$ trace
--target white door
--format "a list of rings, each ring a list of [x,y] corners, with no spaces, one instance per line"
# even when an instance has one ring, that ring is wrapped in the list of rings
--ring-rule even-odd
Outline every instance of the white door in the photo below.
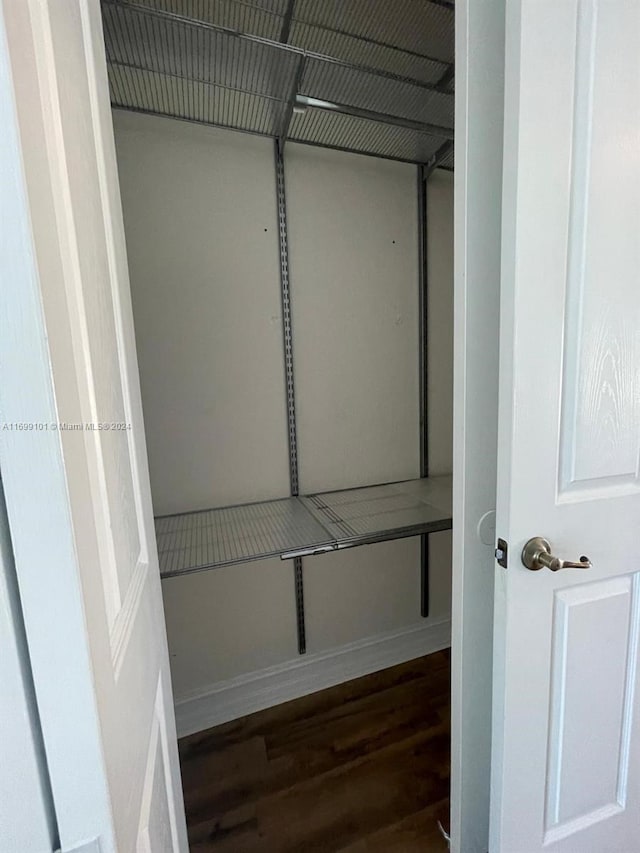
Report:
[[[633,853],[640,850],[640,703],[638,656],[640,604],[640,8],[637,0],[509,0],[506,5],[505,120],[497,534],[508,541],[508,568],[497,567],[494,668],[491,853]],[[588,556],[592,567],[531,571],[520,562],[523,545],[536,535],[548,539],[554,556],[574,561]]]
[[[4,3],[0,49],[1,69],[3,232],[0,260],[3,294],[0,364],[0,398],[4,430],[0,434],[0,454],[18,578],[61,850],[163,853],[187,850],[167,651],[152,514],[121,213],[98,0],[10,0]]]

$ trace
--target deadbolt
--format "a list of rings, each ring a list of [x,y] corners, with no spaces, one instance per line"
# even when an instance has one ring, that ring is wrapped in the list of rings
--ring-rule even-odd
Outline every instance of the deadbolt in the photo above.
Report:
[[[581,556],[579,562],[574,562],[561,559],[552,555],[550,543],[545,539],[541,537],[534,537],[527,542],[524,547],[521,556],[522,562],[525,567],[533,571],[539,570],[545,567],[555,572],[567,568],[589,569],[592,565],[589,559],[585,556]]]

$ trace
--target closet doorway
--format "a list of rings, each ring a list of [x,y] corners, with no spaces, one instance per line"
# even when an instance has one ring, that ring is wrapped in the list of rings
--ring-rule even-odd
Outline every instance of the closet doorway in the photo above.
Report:
[[[453,426],[453,247],[454,10],[451,3],[411,0],[391,18],[384,3],[341,4],[216,2],[209,4],[104,0],[99,18],[92,4],[38,10],[32,19],[17,8],[8,16],[11,41],[46,39],[53,74],[40,74],[28,50],[12,56],[16,78],[60,106],[63,135],[48,111],[25,153],[28,169],[39,169],[42,151],[61,163],[51,200],[46,182],[32,187],[58,229],[71,228],[69,244],[55,244],[55,227],[37,233],[63,256],[44,298],[55,364],[87,365],[62,409],[82,422],[112,410],[123,430],[86,438],[87,462],[76,459],[78,483],[103,498],[93,526],[82,526],[81,490],[73,493],[79,552],[95,556],[81,567],[83,615],[94,637],[91,654],[101,699],[87,743],[108,757],[107,772],[121,779],[103,813],[107,835],[150,837],[151,827],[179,850],[185,843],[170,700],[174,702],[186,777],[206,771],[209,748],[237,726],[319,701],[338,716],[347,696],[356,704],[381,693],[380,749],[366,732],[327,774],[375,767],[369,753],[416,748],[414,776],[379,777],[377,790],[391,796],[415,779],[433,780],[415,793],[409,812],[399,797],[382,822],[367,802],[369,818],[325,812],[317,831],[325,846],[375,843],[376,833],[432,834],[441,845],[447,830],[448,703],[451,588],[452,466],[457,452]],[[211,814],[205,772],[200,805],[188,814],[193,844],[203,828],[193,811],[212,823],[202,843],[224,843],[228,813]],[[160,654],[144,672],[136,662],[144,646],[164,649],[164,626],[153,612],[158,553],[172,680]],[[389,709],[405,689],[412,696],[391,735]],[[55,326],[61,288],[78,312]],[[490,643],[475,647],[476,678],[491,657]],[[104,615],[91,569],[103,565]],[[491,518],[480,533],[492,571]],[[468,650],[476,621],[487,620],[480,610],[464,624]],[[84,64],[91,73],[82,97],[73,91]],[[473,722],[488,741],[488,704]],[[467,407],[464,440],[474,435],[473,406]],[[451,808],[454,816],[466,778],[454,784]],[[271,849],[299,843],[271,832]],[[140,700],[127,713],[125,699],[138,683]],[[166,777],[167,801],[157,799],[160,768]],[[141,823],[129,805],[141,790]],[[21,123],[31,121],[27,101],[19,101]],[[142,434],[137,382],[141,385],[145,427]],[[62,434],[65,454],[79,446]],[[102,221],[105,241],[91,241]],[[473,199],[488,216],[481,191]],[[127,818],[109,823],[109,809]],[[113,113],[104,108],[108,84]]]

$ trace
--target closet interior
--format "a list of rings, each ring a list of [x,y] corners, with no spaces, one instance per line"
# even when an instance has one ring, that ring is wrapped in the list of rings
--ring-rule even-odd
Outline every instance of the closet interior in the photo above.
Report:
[[[159,557],[167,621],[179,734],[185,734],[374,669],[372,648],[390,665],[448,645],[451,510],[452,224],[454,84],[454,0],[102,0],[103,24],[127,244]],[[305,655],[324,667],[337,648],[340,663],[313,682],[294,683]],[[278,689],[250,692],[258,677],[277,679]],[[422,624],[433,624],[439,639],[427,639]]]

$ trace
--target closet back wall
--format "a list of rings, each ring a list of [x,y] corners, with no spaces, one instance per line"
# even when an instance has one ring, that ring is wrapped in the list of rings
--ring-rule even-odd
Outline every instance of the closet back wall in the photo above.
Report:
[[[114,117],[155,510],[157,514],[286,495],[289,487],[273,141],[170,120],[115,111]],[[340,488],[419,475],[418,399],[418,289],[416,168],[408,165],[288,144],[285,151],[301,489]],[[304,560],[308,651],[306,659],[297,658],[292,563],[268,560],[167,580],[163,588],[179,726],[182,708],[247,682],[274,665],[289,667],[332,649],[378,637],[383,644],[448,620],[450,577],[449,533],[432,535],[432,618],[422,621],[419,611],[419,541],[413,538]],[[429,325],[442,326],[437,362],[448,376],[451,340],[451,175],[443,176],[443,239],[440,286],[443,321],[432,315]],[[450,427],[451,390],[439,385],[430,391],[443,430]],[[439,458],[438,470],[451,471],[451,459]],[[446,436],[438,454],[446,456]]]
[[[154,511],[159,515],[284,496],[289,490],[285,389],[283,376],[278,241],[272,145],[267,140],[154,117],[117,112],[115,123],[127,242]]]
[[[285,152],[289,224],[292,307],[299,442],[300,489],[305,493],[410,479],[420,476],[419,437],[418,215],[415,166],[357,155],[293,144]]]

